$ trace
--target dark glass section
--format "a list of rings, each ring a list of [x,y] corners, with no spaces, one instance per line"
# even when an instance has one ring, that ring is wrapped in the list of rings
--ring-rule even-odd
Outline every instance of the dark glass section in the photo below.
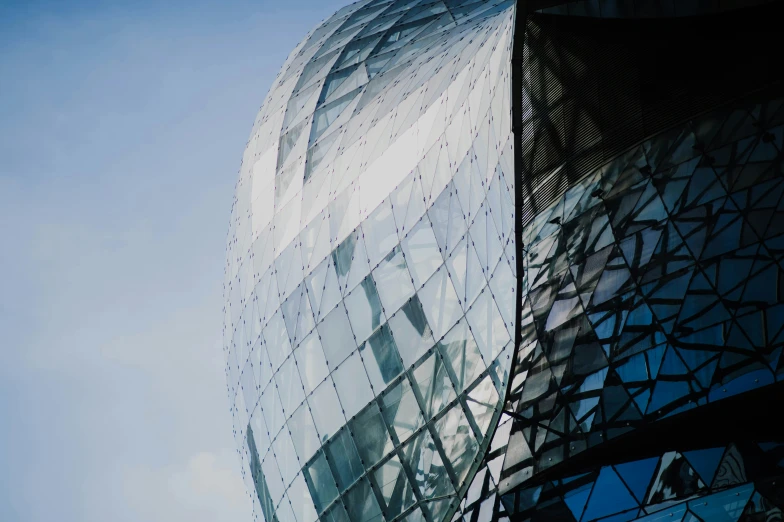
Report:
[[[778,44],[783,2],[551,1],[518,2],[513,62],[518,270],[518,318],[514,359],[503,413],[483,461],[453,520],[498,521],[780,521],[784,512],[784,433],[776,420],[784,405],[784,224],[784,104]]]
[[[784,436],[777,419],[784,403],[784,203],[784,99],[750,100],[700,116],[643,142],[590,173],[521,229],[524,250],[519,344],[505,410],[484,463],[461,507],[464,519],[474,522],[501,519],[541,521],[646,520],[780,520],[784,500],[781,446]]]
[[[770,3],[772,0],[573,0],[569,1],[559,0],[534,0],[527,2],[529,11],[538,11],[546,13],[573,16],[608,18],[638,18],[682,17],[715,14],[740,8]]]
[[[522,198],[519,217],[526,223],[544,209],[580,178],[636,143],[699,114],[780,83],[784,69],[774,66],[780,55],[780,21],[784,12],[781,2],[751,8],[737,9],[758,2],[675,2],[688,10],[691,3],[695,11],[716,12],[737,8],[710,16],[633,19],[638,11],[666,9],[666,2],[602,0],[590,3],[607,12],[617,13],[612,19],[557,15],[534,12],[538,3],[519,2],[516,41],[523,44],[514,66],[522,84],[516,92],[523,92],[519,134],[522,150],[518,166]],[[577,2],[558,7],[561,11],[576,8]]]
[[[476,504],[478,509],[466,510],[465,519],[490,520],[479,516],[482,506],[491,506],[483,512],[496,518],[507,517],[511,520],[529,520],[533,522],[563,521],[572,522],[596,520],[617,521],[643,520],[648,521],[672,520],[718,522],[782,521],[782,511],[784,467],[781,462],[784,445],[778,442],[734,443],[692,451],[674,450],[650,457],[600,466],[591,471],[521,488]]]

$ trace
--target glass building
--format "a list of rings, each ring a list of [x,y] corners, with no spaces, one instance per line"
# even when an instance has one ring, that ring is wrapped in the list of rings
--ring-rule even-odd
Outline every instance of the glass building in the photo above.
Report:
[[[770,522],[784,520],[784,384],[784,99],[779,32],[784,6],[775,1],[676,0],[363,0],[341,10],[314,29],[290,55],[263,103],[244,154],[231,214],[225,279],[224,350],[235,437],[256,518],[267,522],[498,521],[717,521]]]

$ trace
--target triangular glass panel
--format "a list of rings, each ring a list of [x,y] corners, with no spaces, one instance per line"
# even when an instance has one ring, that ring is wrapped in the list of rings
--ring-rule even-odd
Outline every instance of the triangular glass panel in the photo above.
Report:
[[[616,470],[637,499],[642,504],[648,487],[651,481],[658,462],[658,457],[651,458],[622,464],[614,466]]]
[[[687,382],[681,381],[673,382],[658,380],[656,384],[649,404],[646,413],[651,414],[672,403],[678,401],[683,401],[690,393],[690,388]]]
[[[705,489],[706,485],[679,452],[667,452],[661,459],[655,480],[649,489],[646,504],[658,504],[671,500],[685,498]]]
[[[583,515],[583,520],[587,521],[629,509],[637,507],[638,503],[620,479],[612,467],[606,467],[601,470],[592,492],[590,499]]]
[[[725,451],[723,446],[718,448],[712,448],[683,452],[683,455],[697,472],[706,484],[711,484],[715,473],[720,462],[721,458]]]
[[[586,504],[592,489],[592,484],[587,484],[570,491],[564,495],[564,501],[574,516],[575,520],[580,520]]]

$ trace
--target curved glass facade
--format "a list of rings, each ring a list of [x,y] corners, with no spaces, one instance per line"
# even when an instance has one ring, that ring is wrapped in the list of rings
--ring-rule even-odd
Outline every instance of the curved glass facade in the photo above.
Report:
[[[235,434],[242,454],[245,477],[260,516],[269,521],[440,519],[456,507],[481,458],[499,416],[511,360],[516,296],[513,155],[509,90],[513,1],[373,1],[355,3],[324,22],[294,50],[262,106],[244,156],[229,232],[224,341]]]
[[[784,75],[763,52],[776,47],[783,4],[768,0],[707,2],[500,0],[363,0],[343,9],[317,27],[290,55],[261,107],[245,152],[231,214],[225,284],[224,349],[235,436],[257,519],[269,522],[461,521],[466,522],[781,521],[784,504],[784,434],[773,421],[784,408]]]

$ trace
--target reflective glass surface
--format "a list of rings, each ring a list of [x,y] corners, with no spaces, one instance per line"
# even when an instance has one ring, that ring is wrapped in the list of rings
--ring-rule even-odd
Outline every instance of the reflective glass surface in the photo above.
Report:
[[[260,110],[244,154],[229,228],[225,288],[224,344],[235,434],[257,516],[265,520],[311,522],[317,519],[356,522],[408,519],[436,522],[454,510],[478,465],[500,412],[511,360],[516,295],[510,87],[510,60],[514,7],[512,0],[363,0],[343,9],[316,28],[289,56]]]
[[[685,522],[769,522],[781,520],[784,513],[780,483],[784,478],[784,445],[780,442],[735,444],[690,450],[676,450],[632,461],[622,461],[583,473],[564,476],[535,485],[523,486],[501,496],[493,490],[491,474],[483,470],[478,473],[464,502],[471,507],[463,510],[460,520],[483,522],[502,520],[561,521],[565,522],[618,521],[662,522],[675,520]]]
[[[750,101],[710,113],[654,137],[591,172],[525,226],[520,325],[522,335],[505,410],[483,463],[461,505],[459,518],[467,522],[518,520],[572,522],[658,520],[751,522],[781,520],[784,507],[784,466],[781,437],[768,443],[751,430],[770,421],[759,416],[779,414],[780,383],[784,378],[784,293],[780,292],[784,262],[784,102],[777,99],[761,102]],[[690,447],[651,457],[649,448],[628,441],[654,431],[673,444],[690,439]],[[716,448],[701,439],[727,440],[730,430],[751,432],[741,443]],[[650,458],[624,461],[613,452],[615,447]],[[759,412],[741,422],[739,407]],[[678,423],[700,418],[687,429]],[[585,473],[565,473],[573,465]],[[771,406],[764,405],[766,386]],[[713,408],[699,418],[701,408]]]
[[[565,120],[588,139],[598,112],[581,115],[567,94],[562,100],[550,59],[577,64],[568,47],[540,45],[543,77],[541,99],[523,66],[522,92],[512,93],[512,38],[516,16],[514,0],[361,0],[337,12],[312,31],[289,56],[262,105],[243,156],[228,232],[223,342],[234,432],[245,480],[258,520],[280,522],[389,522],[592,521],[770,522],[782,520],[784,451],[781,439],[675,445],[641,456],[590,457],[612,453],[612,442],[777,385],[784,379],[784,103],[765,92],[690,120],[664,124],[586,163],[555,164],[537,140],[558,140],[560,122],[530,118],[536,112],[575,114]],[[542,2],[549,14],[610,18],[683,16],[723,10],[719,3],[615,1]],[[519,153],[554,170],[536,205],[524,161],[515,173],[512,94],[524,99]]]

